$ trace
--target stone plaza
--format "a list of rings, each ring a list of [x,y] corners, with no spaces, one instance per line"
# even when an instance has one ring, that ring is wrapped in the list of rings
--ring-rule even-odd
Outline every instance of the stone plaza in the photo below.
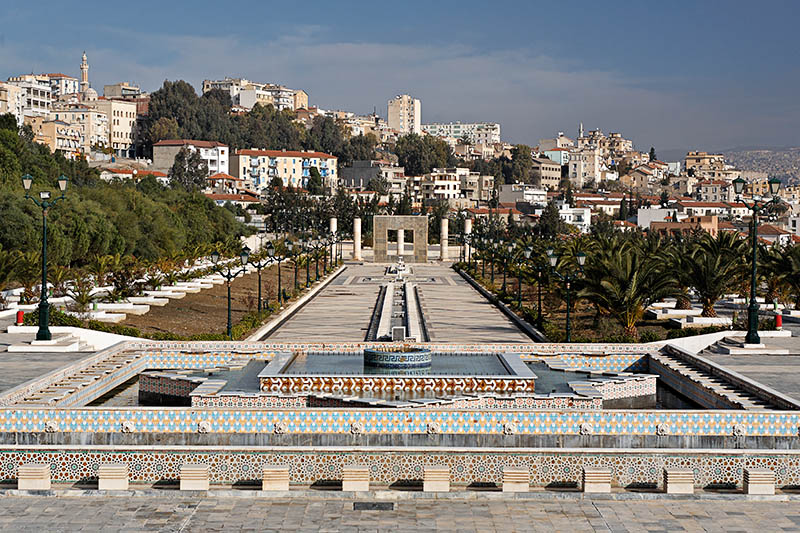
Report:
[[[0,361],[0,488],[0,527],[12,530],[125,530],[192,531],[236,530],[379,531],[746,531],[766,522],[775,531],[800,531],[800,409],[800,393],[790,377],[800,366],[797,355],[724,356],[707,351],[724,337],[643,344],[563,344],[540,342],[541,333],[483,295],[467,275],[451,268],[444,245],[438,260],[402,254],[403,236],[392,252],[387,241],[384,262],[350,261],[316,284],[306,298],[241,342],[189,342],[125,340],[93,353],[56,355],[6,354]],[[764,339],[766,344],[796,354],[796,338],[791,328]],[[413,229],[415,221],[387,222],[383,229]]]

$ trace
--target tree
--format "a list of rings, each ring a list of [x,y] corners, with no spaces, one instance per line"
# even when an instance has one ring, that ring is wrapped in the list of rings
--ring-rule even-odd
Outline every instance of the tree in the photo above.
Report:
[[[787,292],[790,297],[794,300],[795,309],[800,310],[800,245],[782,247],[775,253],[770,254],[765,257],[767,270],[769,276],[776,279],[780,287]]]
[[[9,113],[0,114],[0,130],[6,130],[11,131],[15,133],[19,130],[18,124],[16,118],[13,114]]]
[[[151,125],[149,134],[151,142],[155,143],[161,140],[168,139],[179,139],[179,126],[177,121],[172,117],[161,117]]]
[[[665,206],[668,204],[669,196],[665,190],[661,192],[660,199],[660,204],[661,206]]]
[[[716,238],[705,234],[702,238],[687,262],[687,273],[692,281],[692,286],[697,294],[703,308],[701,316],[706,317],[716,317],[715,303],[733,288],[737,286],[738,280],[741,274],[738,258],[744,256],[745,250],[742,244],[743,240],[730,232],[720,232]]]
[[[554,238],[562,234],[567,233],[567,225],[560,217],[558,208],[554,201],[550,201],[544,209],[537,225],[539,235],[545,238]]]
[[[533,164],[533,160],[530,146],[519,144],[513,147],[511,151],[511,182],[519,181],[525,183],[530,183],[531,179],[531,172]]]
[[[628,219],[629,215],[628,201],[623,197],[620,201],[619,212],[618,219],[623,221]]]
[[[315,195],[321,195],[325,193],[324,183],[322,179],[321,175],[316,167],[311,167],[310,172],[310,176],[307,182],[306,188],[310,194]]]
[[[194,192],[205,187],[208,174],[208,166],[197,151],[191,150],[187,147],[182,147],[178,152],[175,157],[174,163],[169,172],[170,181],[173,187],[179,186],[190,192]]]
[[[429,173],[435,168],[447,167],[453,158],[452,152],[448,144],[441,139],[429,135],[423,136],[414,133],[399,137],[395,145],[395,153],[398,157],[400,165],[404,167],[407,176],[417,176]]]
[[[649,161],[656,161],[657,159],[655,148],[651,146],[650,150],[649,151]]]
[[[642,318],[646,308],[653,303],[677,294],[676,282],[663,270],[663,262],[660,257],[652,255],[629,243],[621,244],[615,243],[612,247],[606,248],[591,256],[584,270],[583,289],[578,294],[617,319],[623,327],[624,334],[632,338],[638,337],[636,325]]]
[[[384,195],[388,194],[389,190],[389,184],[387,179],[381,176],[375,176],[369,180],[366,186],[367,190],[374,191],[380,195]]]

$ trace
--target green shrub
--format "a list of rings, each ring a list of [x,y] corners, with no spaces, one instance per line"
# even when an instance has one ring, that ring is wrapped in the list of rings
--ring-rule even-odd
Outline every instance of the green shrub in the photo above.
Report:
[[[640,342],[645,343],[654,342],[662,340],[660,335],[656,331],[652,330],[645,330],[640,334],[639,339]]]
[[[77,317],[68,314],[64,312],[51,307],[49,321],[50,326],[84,327],[82,320]],[[23,320],[23,325],[30,326],[34,326],[38,325],[38,310],[25,313]]]

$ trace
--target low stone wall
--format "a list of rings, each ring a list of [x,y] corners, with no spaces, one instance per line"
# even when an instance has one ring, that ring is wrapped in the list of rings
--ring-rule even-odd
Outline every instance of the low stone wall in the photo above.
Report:
[[[71,483],[96,479],[99,465],[103,463],[128,464],[131,483],[152,483],[178,480],[181,465],[188,462],[209,464],[210,484],[260,483],[263,465],[288,465],[291,484],[306,484],[342,479],[342,466],[356,464],[368,466],[372,483],[383,485],[421,480],[424,466],[440,465],[449,467],[451,483],[457,487],[478,483],[501,483],[503,467],[528,468],[532,487],[578,486],[584,467],[610,468],[612,485],[624,487],[648,486],[656,490],[663,489],[663,468],[688,468],[694,471],[695,487],[742,487],[743,469],[766,468],[773,470],[778,488],[792,488],[800,485],[800,452],[752,450],[672,450],[649,449],[627,450],[577,449],[549,450],[544,449],[460,448],[456,449],[433,447],[396,449],[386,448],[321,448],[305,447],[283,448],[221,447],[178,448],[174,447],[96,446],[55,447],[41,446],[0,446],[0,482],[14,482],[20,465],[33,462],[50,464],[54,483]]]

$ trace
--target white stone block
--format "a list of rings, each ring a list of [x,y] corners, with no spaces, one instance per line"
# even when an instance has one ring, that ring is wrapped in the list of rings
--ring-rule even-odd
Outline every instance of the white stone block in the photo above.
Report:
[[[670,468],[664,468],[664,480],[665,492],[669,494],[694,494],[694,473],[692,469]]]
[[[289,491],[289,467],[286,465],[271,465],[269,466],[264,466],[262,470],[262,490],[267,491]]]
[[[744,476],[743,485],[744,493],[750,495],[775,495],[775,475],[772,470],[764,468],[751,468],[749,469],[744,469]]]
[[[530,473],[528,468],[520,467],[503,467],[502,488],[502,492],[529,492],[530,488]]]
[[[127,464],[118,464],[109,463],[98,466],[98,490],[128,490],[129,486],[129,470]]]
[[[367,466],[355,465],[343,466],[342,483],[342,490],[346,492],[362,492],[369,491],[370,479],[369,467]]]
[[[205,491],[209,490],[209,468],[208,464],[193,463],[182,465],[180,471],[180,490],[196,490]]]
[[[423,471],[423,492],[449,492],[450,488],[450,468],[446,466],[424,466]]]
[[[610,493],[611,489],[611,469],[607,468],[585,467],[583,469],[583,492],[588,493]]]
[[[18,490],[51,490],[50,464],[40,463],[30,463],[28,464],[20,465],[18,471]]]

